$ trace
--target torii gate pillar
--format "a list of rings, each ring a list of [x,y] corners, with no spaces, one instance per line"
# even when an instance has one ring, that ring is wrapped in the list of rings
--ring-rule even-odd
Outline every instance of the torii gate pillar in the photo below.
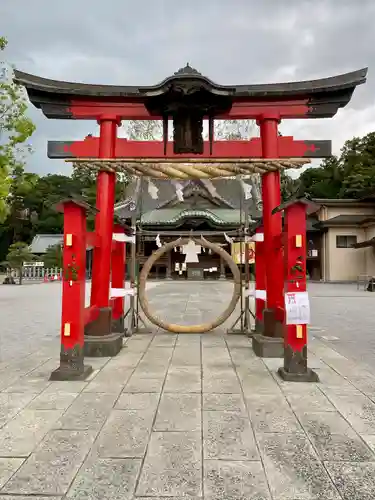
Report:
[[[283,260],[281,244],[282,228],[282,216],[280,212],[272,213],[281,203],[280,173],[276,171],[267,173],[262,176],[263,220],[264,234],[264,252],[266,276],[266,307],[263,311],[263,334],[253,335],[253,347],[255,354],[261,357],[283,357],[283,339],[284,335],[283,320],[284,313],[283,292]],[[278,144],[278,125],[281,117],[276,113],[262,115],[258,121],[262,144],[262,157],[274,159],[279,157]]]
[[[64,271],[62,287],[62,312],[61,335],[60,366],[51,373],[50,380],[58,381],[71,380],[85,380],[92,371],[92,367],[84,364],[84,331],[86,264],[86,213],[89,206],[84,203],[69,199],[59,203],[57,209],[64,213],[64,236],[63,265]]]
[[[102,170],[98,173],[97,182],[97,190],[96,207],[98,211],[95,220],[95,232],[99,244],[94,248],[93,259],[92,284],[90,306],[98,308],[98,316],[85,327],[85,355],[96,357],[116,356],[122,347],[122,334],[112,330],[112,323],[113,313],[110,301],[112,238],[113,240],[115,191],[116,173]],[[100,128],[99,151],[99,158],[114,158],[117,138],[117,128],[120,122],[116,115],[102,115],[98,121]]]
[[[285,338],[284,365],[278,371],[279,376],[285,381],[296,382],[320,382],[317,373],[307,367],[307,325],[310,320],[306,278],[306,216],[307,208],[314,204],[307,200],[300,199],[282,204],[278,210],[278,214],[284,209],[284,258],[285,280],[285,301],[287,310],[285,316]]]

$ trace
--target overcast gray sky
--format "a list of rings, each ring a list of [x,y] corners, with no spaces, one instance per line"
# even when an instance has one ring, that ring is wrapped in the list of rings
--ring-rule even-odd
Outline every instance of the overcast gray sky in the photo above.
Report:
[[[372,73],[372,65],[375,58],[375,0],[144,0],[140,1],[122,0],[0,0],[0,35],[5,35],[10,40],[5,58],[21,70],[48,78],[89,83],[126,84],[144,85],[155,84],[188,62],[217,83],[233,84],[267,83],[325,77],[369,66],[368,84],[358,87],[350,104],[333,119],[285,121],[281,124],[281,133],[303,139],[332,139],[334,151],[338,153],[346,139],[375,130],[375,78]],[[50,172],[69,172],[69,167],[63,163],[50,160],[45,156],[47,139],[80,139],[97,130],[95,122],[46,120],[39,111],[32,109],[30,113],[37,126],[32,142],[35,152],[29,162],[28,169],[43,174]]]

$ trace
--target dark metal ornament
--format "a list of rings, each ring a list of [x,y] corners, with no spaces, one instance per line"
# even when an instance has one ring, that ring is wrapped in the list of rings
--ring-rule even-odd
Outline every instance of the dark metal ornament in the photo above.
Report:
[[[203,136],[203,113],[197,109],[181,108],[176,113],[173,120],[174,130],[174,154],[203,154],[204,145]]]
[[[209,132],[210,154],[212,154],[212,148],[214,137],[214,116],[228,111],[232,105],[231,91],[217,86],[188,64],[162,82],[158,89],[148,89],[148,95],[145,104],[151,115],[163,115],[163,129],[164,155],[167,155],[168,133],[168,120],[173,120],[173,154],[185,154],[200,155],[204,153],[203,120],[208,117],[209,123]]]

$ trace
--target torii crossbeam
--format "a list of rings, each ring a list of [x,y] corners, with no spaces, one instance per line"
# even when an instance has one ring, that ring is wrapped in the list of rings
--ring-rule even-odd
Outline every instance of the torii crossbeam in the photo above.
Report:
[[[221,158],[262,158],[262,143],[261,138],[252,138],[248,140],[214,141],[212,145],[212,154],[210,154],[210,145],[208,141],[204,141],[204,151],[202,155],[195,155],[196,158],[208,159]],[[158,159],[167,157],[184,159],[183,158],[192,156],[188,154],[181,154],[177,155],[173,153],[173,143],[168,142],[165,156],[164,151],[164,145],[162,141],[132,141],[122,138],[117,138],[115,146],[115,157],[120,159],[135,158],[153,158]],[[325,158],[331,156],[331,140],[296,140],[291,136],[279,136],[277,142],[278,158]],[[94,158],[99,156],[100,137],[87,136],[83,141],[48,141],[48,158],[55,159]]]

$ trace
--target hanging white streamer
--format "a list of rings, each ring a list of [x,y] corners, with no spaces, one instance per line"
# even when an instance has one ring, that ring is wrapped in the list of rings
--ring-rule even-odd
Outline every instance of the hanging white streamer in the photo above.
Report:
[[[224,237],[227,242],[231,244],[232,242],[233,244],[233,238],[229,237],[226,233],[224,233]]]
[[[155,200],[156,199],[158,199],[158,194],[159,190],[157,186],[150,180],[152,179],[148,179],[148,192],[151,198]]]
[[[208,191],[211,195],[213,197],[217,197],[217,190],[211,180],[207,179],[202,179],[202,182],[205,186]]]
[[[158,248],[162,247],[162,244],[160,239],[160,235],[158,234],[156,237],[155,241]]]
[[[186,246],[185,244],[182,248],[182,252],[186,255],[185,259],[185,263],[199,263],[199,260],[198,255],[201,251],[201,246],[197,245],[193,240],[190,240]]]
[[[247,184],[244,180],[240,180],[241,183],[245,198],[245,200],[251,199],[252,197],[252,185]]]
[[[178,201],[182,202],[184,201],[183,192],[183,184],[178,181],[173,181],[174,187],[175,185],[176,194]]]

